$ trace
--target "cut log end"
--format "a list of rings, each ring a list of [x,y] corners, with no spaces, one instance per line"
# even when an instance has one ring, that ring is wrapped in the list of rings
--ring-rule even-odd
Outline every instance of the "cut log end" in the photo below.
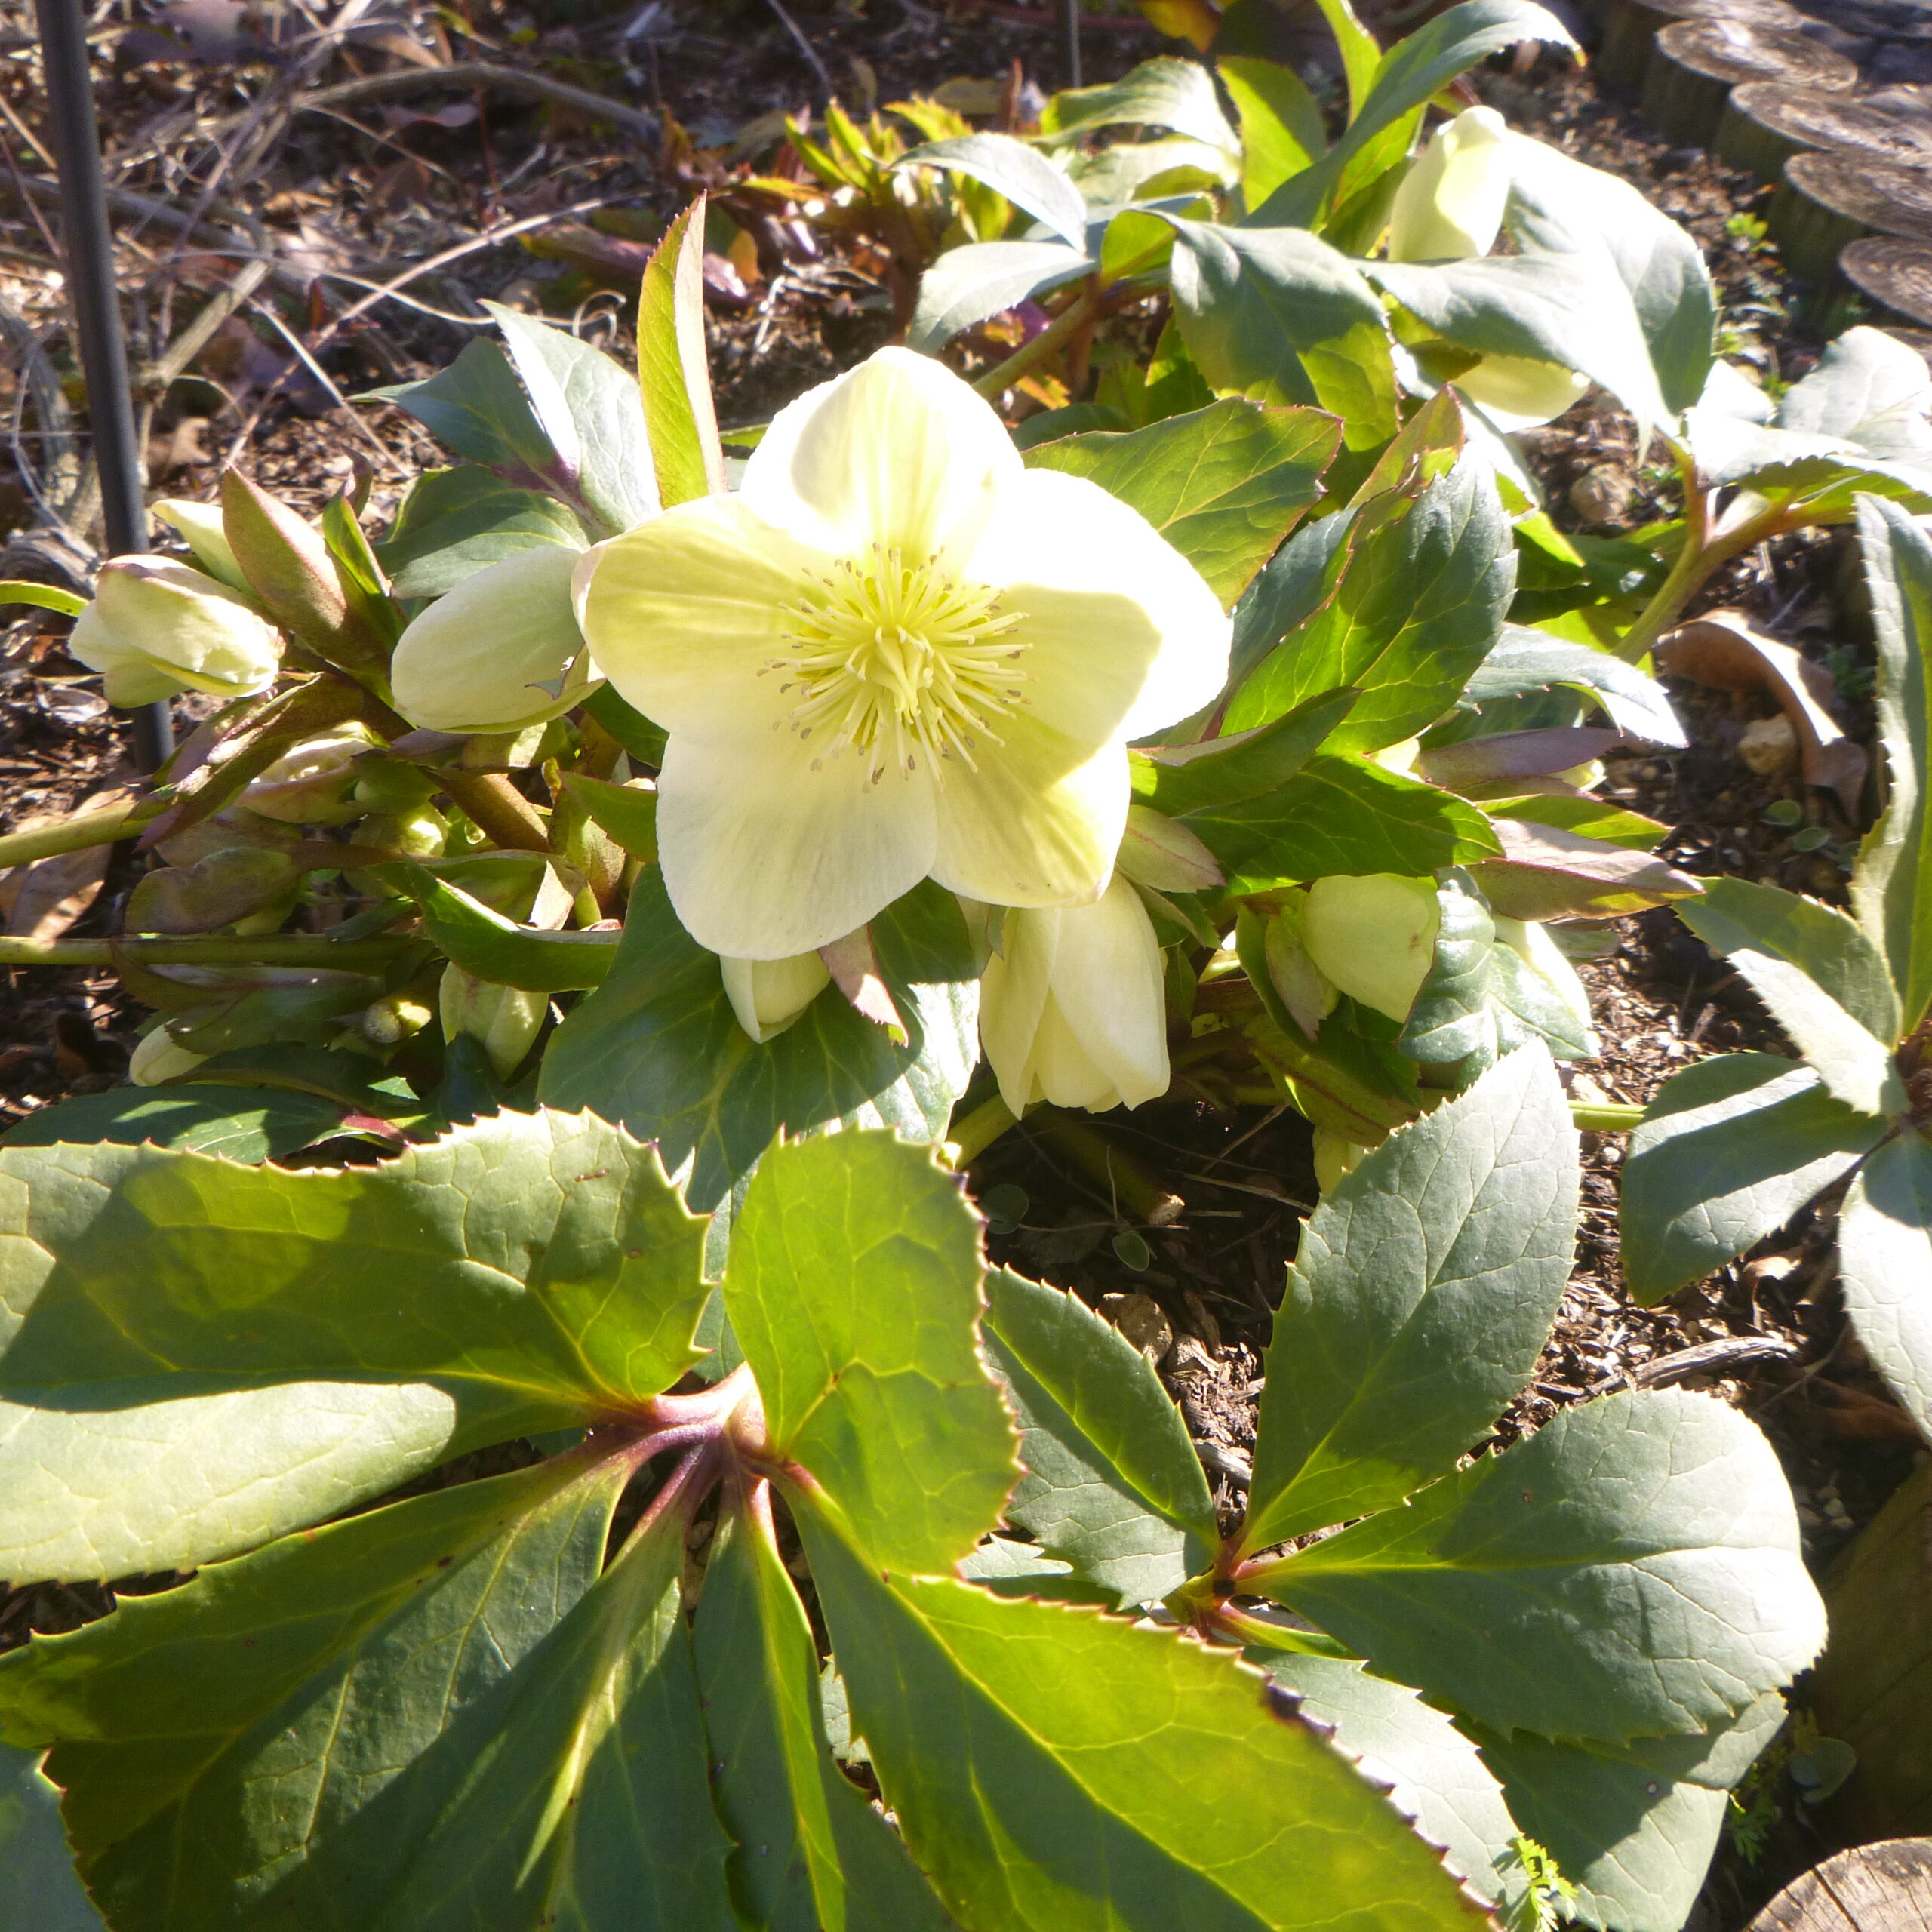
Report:
[[[1882,312],[1924,328],[1932,329],[1932,243],[1891,236],[1875,236],[1851,242],[1839,256],[1839,271],[1851,287]]]
[[[1666,28],[1657,35],[1644,86],[1641,108],[1645,117],[1673,144],[1711,146],[1734,85],[1774,80],[1825,92],[1845,92],[1857,82],[1858,69],[1850,60],[1803,34],[1736,19],[1686,20]]]

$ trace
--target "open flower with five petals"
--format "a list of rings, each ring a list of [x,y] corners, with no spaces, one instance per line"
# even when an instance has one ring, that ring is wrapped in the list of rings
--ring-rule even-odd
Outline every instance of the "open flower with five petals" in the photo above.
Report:
[[[580,578],[582,624],[599,674],[669,734],[659,785],[657,835],[665,881],[679,917],[700,943],[731,958],[774,960],[809,952],[857,929],[927,875],[968,897],[1020,908],[1092,903],[1107,885],[1130,800],[1126,743],[1201,708],[1227,675],[1229,623],[1199,574],[1139,514],[1084,479],[1026,468],[992,408],[937,361],[889,349],[781,411],[748,464],[741,491],[678,505],[598,548]]]

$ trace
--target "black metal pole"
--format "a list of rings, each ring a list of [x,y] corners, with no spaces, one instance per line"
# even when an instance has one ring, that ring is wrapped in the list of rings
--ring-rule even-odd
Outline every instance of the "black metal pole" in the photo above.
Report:
[[[37,0],[53,143],[61,191],[60,225],[69,290],[86,391],[108,554],[113,556],[149,549],[143,483],[114,274],[112,243],[101,165],[82,0]],[[135,764],[143,772],[152,771],[173,747],[171,708],[163,702],[134,708],[130,715]]]
[[[1082,0],[1059,0],[1068,87],[1077,88],[1083,85],[1081,36]],[[51,0],[43,0],[43,4],[51,4]]]

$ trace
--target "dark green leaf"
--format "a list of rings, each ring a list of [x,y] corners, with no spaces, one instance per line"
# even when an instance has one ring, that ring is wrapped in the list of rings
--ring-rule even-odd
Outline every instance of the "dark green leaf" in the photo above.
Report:
[[[552,545],[581,550],[588,543],[581,522],[568,509],[550,496],[507,485],[486,467],[466,466],[423,472],[406,494],[389,536],[376,552],[398,597],[438,597],[483,568],[528,549]]]
[[[1232,604],[1321,492],[1320,475],[1334,453],[1340,430],[1334,420],[1312,411],[1270,408],[1232,400],[1121,435],[1094,434],[1064,437],[1030,451],[1028,465],[1085,477],[1137,509],[1195,565],[1224,605]]]
[[[1411,1690],[1377,1678],[1355,1661],[1281,1651],[1254,1657],[1276,1683],[1300,1699],[1301,1715],[1334,1727],[1335,1743],[1371,1774],[1392,1780],[1389,1801],[1415,1822],[1426,1838],[1444,1845],[1448,1863],[1485,1897],[1512,1907],[1525,1890],[1521,1867],[1511,1859],[1518,1829],[1495,1776],[1485,1766],[1476,1746]]]
[[[0,1745],[0,1925],[11,1932],[105,1932],[103,1922],[75,1875],[60,1820],[58,1792],[40,1770],[40,1754]]]
[[[601,983],[617,953],[619,933],[550,931],[524,926],[503,916],[410,860],[373,869],[411,893],[422,908],[423,930],[457,966],[479,979],[496,984],[544,992],[589,989]]]
[[[1131,780],[1137,798],[1171,817],[1241,802],[1275,791],[1297,774],[1352,706],[1358,694],[1345,688],[1312,698],[1269,724],[1247,731],[1177,746],[1146,746],[1130,753]]]
[[[510,359],[497,343],[478,338],[470,341],[450,366],[426,380],[370,392],[372,397],[394,402],[420,422],[452,451],[500,473],[507,481],[536,487],[559,476],[560,454],[537,414]]]
[[[582,708],[615,739],[635,762],[654,771],[661,766],[666,740],[666,731],[631,707],[608,683],[595,688],[586,697]]]
[[[1312,226],[1355,159],[1389,128],[1423,106],[1458,76],[1491,54],[1527,39],[1574,48],[1572,37],[1554,15],[1527,0],[1463,0],[1401,40],[1385,54],[1367,94],[1357,106],[1346,134],[1321,162],[1290,179],[1247,218],[1255,226]]]
[[[1417,734],[1452,706],[1496,644],[1514,587],[1515,560],[1512,533],[1487,466],[1466,455],[1415,497],[1392,490],[1363,509],[1327,572],[1329,593],[1318,608],[1262,661],[1238,690],[1226,717],[1231,731],[1261,724],[1315,694],[1340,686],[1360,687],[1363,694],[1334,737],[1337,749],[1371,752]]]
[[[714,1208],[754,1165],[781,1125],[795,1135],[837,1120],[895,1126],[918,1139],[940,1138],[977,1060],[977,982],[957,902],[929,882],[879,915],[871,928],[884,976],[910,1035],[902,1047],[829,987],[792,1027],[761,1046],[742,1031],[725,997],[716,957],[698,946],[678,922],[654,866],[641,875],[630,900],[622,943],[605,982],[573,1011],[546,1050],[539,1088],[546,1103],[624,1121],[638,1139],[657,1142],[672,1171],[695,1155],[686,1196],[700,1211]]]
[[[943,253],[924,275],[907,343],[915,350],[935,354],[952,336],[1031,297],[1037,296],[1098,269],[1084,249],[1055,242],[1001,241],[968,244]]]
[[[650,441],[637,381],[611,358],[567,331],[500,304],[484,304],[497,321],[538,420],[558,456],[561,481],[610,535],[632,528],[660,508]]]
[[[1239,142],[1220,109],[1211,76],[1195,62],[1163,56],[1141,63],[1120,81],[1084,88],[1065,89],[1051,97],[1041,117],[1041,131],[1050,136],[1066,137],[1105,127],[1131,125],[1160,128],[1189,137],[1231,155],[1239,152]]]
[[[1449,1069],[1453,1083],[1462,1087],[1538,1032],[1563,1050],[1551,1036],[1558,1020],[1555,992],[1531,1005],[1521,961],[1499,940],[1486,902],[1466,872],[1444,880],[1438,891],[1441,918],[1434,962],[1415,1001],[1400,1041],[1401,1051],[1426,1065]],[[1571,1031],[1575,1017],[1565,1014]]]
[[[1480,1441],[1529,1377],[1548,1337],[1572,1266],[1579,1183],[1575,1134],[1549,1058],[1534,1044],[1511,1054],[1463,1095],[1393,1134],[1326,1193],[1304,1227],[1269,1352],[1244,1543],[1256,1549],[1395,1506]]]
[[[1297,531],[1258,574],[1234,611],[1229,686],[1238,689],[1248,672],[1282,638],[1311,619],[1333,592],[1330,568],[1353,526],[1355,512],[1351,508],[1324,517]]]
[[[1900,996],[1900,1034],[1915,1031],[1932,1009],[1932,685],[1926,668],[1932,645],[1932,541],[1908,512],[1874,499],[1859,504],[1860,536],[1878,651],[1878,724],[1888,783],[1885,811],[1861,848],[1852,886],[1861,924],[1882,948]]]
[[[892,165],[897,168],[926,166],[962,174],[985,183],[1054,232],[1070,246],[1084,249],[1088,216],[1086,203],[1070,178],[1036,149],[1007,134],[984,132],[927,143],[909,150]]]
[[[1004,1512],[1008,1520],[1028,1531],[1050,1555],[1067,1560],[1078,1574],[1107,1586],[1126,1607],[1159,1601],[1204,1564],[1219,1533],[1207,1479],[1183,1421],[1146,1356],[1072,1294],[998,1269],[989,1275],[986,1348],[1021,1425],[1020,1458],[1026,1472]]]
[[[1823,1610],[1804,1566],[1789,1489],[1773,1451],[1755,1425],[1717,1400],[1667,1390],[1605,1398],[1561,1413],[1533,1436],[1423,1491],[1407,1505],[1347,1528],[1247,1578],[1247,1583],[1307,1615],[1367,1659],[1377,1673],[1411,1684],[1496,1730],[1624,1743],[1632,1737],[1699,1731],[1724,1722],[1809,1665],[1824,1638]]]
[[[1638,1300],[1654,1303],[1725,1263],[1788,1223],[1814,1195],[1847,1173],[1884,1134],[1884,1123],[1855,1113],[1825,1092],[1814,1070],[1775,1055],[1742,1052],[1709,1059],[1676,1073],[1659,1091],[1632,1137],[1622,1185],[1620,1223],[1626,1281]]]
[[[657,795],[654,789],[641,783],[618,784],[577,773],[563,774],[565,786],[572,798],[609,837],[632,856],[648,864],[655,863],[657,855],[656,825]]]
[[[1557,685],[1586,691],[1598,702],[1618,730],[1660,745],[1682,747],[1687,741],[1665,692],[1654,680],[1608,653],[1567,642],[1519,626],[1506,623],[1496,645],[1472,675],[1463,695],[1466,703],[1473,705]]]
[[[1411,878],[1500,851],[1500,846],[1481,810],[1448,793],[1358,758],[1318,755],[1272,795],[1190,814],[1182,821],[1201,837],[1222,863],[1231,892],[1250,893],[1333,874],[1389,873]]]
[[[1396,432],[1396,390],[1390,346],[1381,304],[1354,265],[1330,245],[1299,229],[1232,229],[1170,216],[1177,237],[1171,269],[1176,315],[1189,354],[1211,387],[1268,403],[1313,404],[1342,418],[1345,447],[1372,448]]]
[[[177,1089],[205,1084],[257,1088],[294,1094],[310,1094],[334,1103],[344,1109],[383,1116],[420,1113],[420,1106],[392,1081],[378,1085],[370,1077],[383,1071],[380,1066],[346,1053],[278,1042],[214,1054],[172,1084]]]
[[[640,389],[658,497],[666,507],[724,491],[724,471],[707,362],[703,272],[706,204],[702,196],[674,219],[646,266],[640,294],[638,334]]]
[[[128,1088],[72,1097],[37,1111],[0,1136],[0,1145],[16,1147],[103,1142],[135,1146],[145,1142],[254,1164],[303,1148],[333,1131],[342,1120],[342,1109],[334,1102],[311,1095],[202,1084],[189,1088]]]
[[[777,1550],[755,1522],[741,1517],[728,1524],[708,1561],[693,1638],[715,1798],[726,1829],[737,1843],[728,1863],[732,1896],[743,1923],[777,1932],[814,1932],[840,1924],[865,1932],[939,1932],[952,1924],[895,1834],[835,1764],[826,1743],[818,1651],[806,1614]]]
[[[795,1503],[859,1734],[914,1856],[960,1923],[1030,1932],[1066,1932],[1070,1922],[1105,1924],[1113,1932],[1312,1932],[1349,1923],[1463,1932],[1468,1904],[1431,1849],[1315,1731],[1284,1712],[1249,1668],[1170,1632],[1076,1608],[1000,1597],[952,1580],[892,1577],[854,1549],[811,1498]]]
[[[1777,1731],[1785,1718],[1783,1699],[1771,1692],[1709,1734],[1638,1740],[1622,1749],[1540,1738],[1524,1733],[1507,1740],[1482,1733],[1482,1756],[1503,1782],[1504,1795],[1523,1832],[1553,1855],[1563,1875],[1578,1888],[1575,1916],[1583,1924],[1617,1927],[1617,1932],[1680,1932],[1701,1888],[1729,1802],[1727,1795]]]
[[[448,1453],[638,1407],[697,1359],[691,1340],[705,1291],[698,1273],[704,1228],[686,1214],[652,1153],[595,1118],[504,1114],[375,1167],[288,1173],[151,1147],[0,1148],[15,1229],[0,1285],[0,1573],[85,1577],[176,1567],[237,1549],[391,1487]],[[212,1429],[225,1429],[223,1483],[211,1489],[202,1460]]]
[[[1932,1149],[1922,1132],[1908,1130],[1872,1155],[1857,1176],[1844,1204],[1839,1231],[1842,1287],[1845,1303],[1859,1340],[1927,1439],[1932,1441]]]

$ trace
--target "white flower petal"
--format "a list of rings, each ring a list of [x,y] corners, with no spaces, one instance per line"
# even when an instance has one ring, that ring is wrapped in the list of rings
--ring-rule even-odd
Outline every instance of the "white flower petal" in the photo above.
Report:
[[[741,495],[746,505],[799,538],[839,556],[862,557],[877,545],[918,561],[968,540],[989,509],[995,491],[1025,474],[1020,457],[995,412],[969,385],[935,359],[889,347],[835,381],[814,389],[778,414],[747,464]]]
[[[700,946],[733,958],[773,961],[812,951],[858,929],[931,870],[936,840],[932,787],[926,774],[889,774],[870,792],[864,789],[866,765],[849,752],[811,769],[818,747],[787,729],[700,736],[691,731],[672,734],[658,780],[657,837],[666,888],[680,918]]]
[[[1033,1078],[1036,1097],[1059,1107],[1102,1112],[1121,1104],[1121,1097],[1112,1081],[1087,1053],[1057,999],[1049,1000],[1034,1044]]]
[[[830,974],[820,954],[814,952],[771,961],[724,958],[719,962],[725,992],[741,1029],[755,1042],[764,1043],[784,1031],[798,1019],[830,981]]]
[[[982,1047],[998,1081],[1002,1099],[1016,1116],[1041,1097],[1035,1073],[1035,1045],[1048,1002],[1050,977],[1062,916],[1057,908],[1032,912],[1009,912],[1003,924],[1002,950],[988,960],[980,986],[980,1023]]]
[[[1485,257],[1494,245],[1504,215],[1512,174],[1509,130],[1502,116],[1492,108],[1469,108],[1439,128],[1398,186],[1391,211],[1388,257],[1396,263]]]
[[[408,624],[395,648],[390,670],[396,706],[414,724],[446,731],[479,732],[517,730],[555,716],[582,700],[591,682],[570,595],[577,552],[549,545],[513,554],[463,580]]]
[[[1094,751],[1048,729],[1025,712],[999,721],[1003,745],[980,745],[975,771],[957,758],[941,763],[937,776],[937,850],[930,869],[940,883],[956,893],[1011,907],[1035,907],[1090,903],[1105,888],[1124,827],[1131,789],[1124,749],[1112,743]]]
[[[1097,904],[1063,912],[1051,974],[1052,1002],[1082,1054],[1125,1106],[1137,1106],[1165,1092],[1170,1079],[1160,948],[1150,920],[1138,894],[1124,879],[1117,878]],[[1043,1054],[1041,1071],[1048,1098],[1060,1105],[1094,1105],[1056,1093],[1048,1060]]]
[[[795,608],[826,568],[826,559],[766,522],[739,497],[712,497],[679,505],[605,544],[577,598],[579,615],[594,663],[629,704],[672,732],[752,728],[785,716],[790,706],[777,675],[759,676],[789,635]]]
[[[1097,744],[1112,735],[1134,739],[1199,710],[1219,693],[1227,677],[1232,625],[1199,573],[1137,512],[1085,478],[1032,470],[1000,493],[991,521],[965,568],[971,580],[1000,588],[1001,611],[1022,617],[1014,635],[1032,647],[1015,667],[1024,672],[1029,708],[1053,728]]]
[[[1454,385],[1476,403],[1496,429],[1506,434],[1548,423],[1566,412],[1590,386],[1590,378],[1557,364],[1531,358],[1491,355],[1454,379]]]

